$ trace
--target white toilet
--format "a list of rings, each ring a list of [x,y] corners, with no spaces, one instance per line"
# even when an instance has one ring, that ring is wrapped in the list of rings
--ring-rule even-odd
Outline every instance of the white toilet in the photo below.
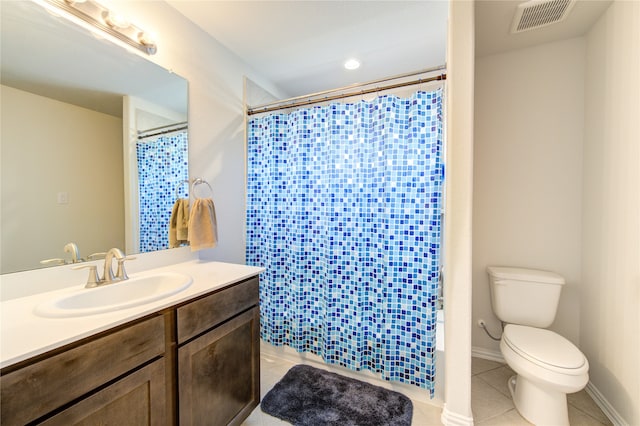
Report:
[[[588,361],[578,348],[565,338],[545,328],[550,326],[554,320],[562,287],[565,282],[563,277],[552,272],[519,268],[491,266],[487,268],[490,280],[491,302],[494,313],[505,325],[500,343],[500,349],[509,367],[517,373],[508,383],[515,406],[521,415],[533,424],[554,426],[569,425],[566,394],[576,392],[584,388],[588,381]]]

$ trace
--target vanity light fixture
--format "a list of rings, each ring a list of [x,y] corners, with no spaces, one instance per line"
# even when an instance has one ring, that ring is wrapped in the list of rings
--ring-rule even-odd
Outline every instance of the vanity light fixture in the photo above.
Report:
[[[103,18],[104,22],[112,28],[118,30],[125,30],[131,26],[131,24],[124,16],[114,12],[115,11],[107,11],[102,13]]]
[[[152,55],[157,52],[157,47],[155,41],[151,35],[127,20],[126,18],[93,0],[34,0],[50,10],[53,8],[63,11],[75,18],[80,20],[89,25],[92,30],[96,29],[113,37],[147,54]]]

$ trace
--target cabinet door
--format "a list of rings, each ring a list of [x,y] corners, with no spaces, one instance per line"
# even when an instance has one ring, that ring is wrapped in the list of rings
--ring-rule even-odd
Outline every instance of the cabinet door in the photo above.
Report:
[[[48,426],[63,426],[74,425],[78,426],[101,425],[115,425],[158,426],[166,424],[165,394],[165,368],[164,359],[160,359],[140,369],[59,413],[40,424]]]
[[[179,348],[178,352],[179,390],[179,416],[181,425],[239,425],[258,404],[260,399],[259,368],[259,309],[255,307]]]

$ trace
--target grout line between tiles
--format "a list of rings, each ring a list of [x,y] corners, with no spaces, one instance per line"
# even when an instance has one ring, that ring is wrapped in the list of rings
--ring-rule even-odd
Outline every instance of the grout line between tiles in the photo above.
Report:
[[[511,394],[509,393],[505,393],[501,390],[489,382],[478,375],[478,379],[482,380],[485,383],[490,387],[495,390],[501,395],[511,400]],[[491,371],[493,370],[488,370]]]
[[[506,394],[501,391],[500,389],[493,385],[489,382],[478,375],[478,379],[482,380],[482,381],[493,389],[497,391],[500,395],[504,396],[510,399],[512,398],[510,394]]]
[[[589,413],[581,409],[575,405],[569,402],[568,401],[568,405],[569,405],[581,413],[592,419],[602,426],[605,426],[605,424],[601,422],[601,420],[595,417]],[[595,403],[594,401],[594,405],[596,405]]]
[[[493,414],[490,415],[490,416],[482,418],[483,419],[478,420],[478,423],[482,423],[498,417],[504,415],[513,410],[516,410],[517,413],[517,411],[514,407],[510,407],[512,408],[509,408],[504,411]]]

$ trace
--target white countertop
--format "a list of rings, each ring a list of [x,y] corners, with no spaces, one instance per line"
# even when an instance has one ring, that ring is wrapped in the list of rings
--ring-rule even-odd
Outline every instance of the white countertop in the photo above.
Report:
[[[155,312],[189,300],[217,289],[259,274],[265,268],[226,263],[194,260],[153,269],[130,275],[131,279],[141,275],[165,272],[174,272],[186,274],[192,277],[193,281],[188,288],[172,296],[133,307],[95,315],[67,318],[44,318],[33,313],[36,305],[66,294],[81,291],[92,291],[81,285],[0,302],[0,369],[34,356],[65,345]]]

